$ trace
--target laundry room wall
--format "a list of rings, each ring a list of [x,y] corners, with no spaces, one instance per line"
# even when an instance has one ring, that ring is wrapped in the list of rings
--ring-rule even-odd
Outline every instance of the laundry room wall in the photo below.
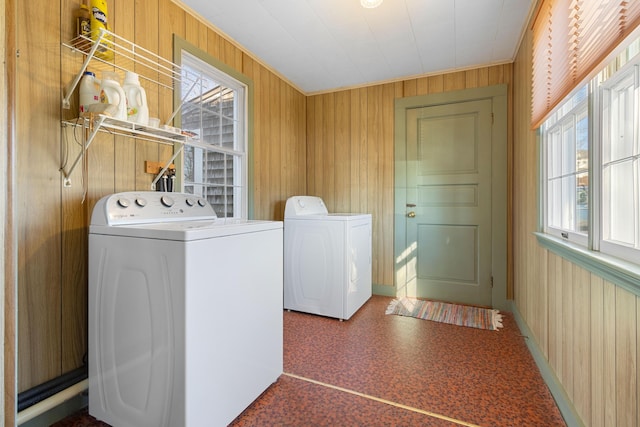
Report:
[[[60,168],[74,159],[79,150],[77,142],[79,129],[72,126],[62,127],[61,120],[74,119],[78,99],[73,97],[72,110],[61,110],[62,88],[81,67],[83,56],[61,46],[61,42],[71,40],[74,34],[73,14],[81,0],[63,0],[53,2],[11,2],[17,17],[17,70],[16,133],[15,137],[17,186],[16,190],[18,311],[17,361],[18,393],[27,390],[82,366],[87,346],[87,229],[92,207],[101,196],[119,191],[149,189],[154,175],[144,173],[144,160],[165,161],[173,154],[170,146],[101,133],[90,147],[85,158],[71,175],[71,187],[64,187]],[[108,1],[108,16],[112,30],[118,35],[169,60],[173,60],[172,37],[176,34],[251,78],[254,84],[253,196],[255,219],[281,220],[287,196],[306,193],[306,162],[305,141],[306,97],[262,63],[170,0]],[[171,112],[173,99],[149,88],[147,92],[151,116],[166,119]]]
[[[508,112],[512,111],[511,83],[512,79],[512,63],[410,79],[402,81],[311,96],[307,99],[307,184],[308,194],[322,197],[331,212],[363,212],[372,214],[373,238],[372,280],[374,284],[386,287],[390,290],[394,283],[394,118],[394,100],[398,98],[439,93],[504,84],[509,87]],[[508,121],[508,150],[511,151],[511,112]]]
[[[531,130],[532,25],[528,25],[514,63],[513,178],[514,302],[530,331],[526,333],[530,344],[534,343],[574,408],[577,415],[585,426],[637,426],[639,421],[640,381],[640,297],[622,286],[580,266],[542,247],[534,234],[538,229],[538,209],[539,149],[535,131]]]

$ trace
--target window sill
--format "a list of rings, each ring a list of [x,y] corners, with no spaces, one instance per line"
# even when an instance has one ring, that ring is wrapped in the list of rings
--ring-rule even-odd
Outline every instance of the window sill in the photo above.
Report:
[[[599,253],[560,238],[539,232],[533,233],[537,238],[539,244],[546,249],[560,256],[616,285],[621,287],[637,296],[640,296],[640,265],[625,261],[615,257]]]

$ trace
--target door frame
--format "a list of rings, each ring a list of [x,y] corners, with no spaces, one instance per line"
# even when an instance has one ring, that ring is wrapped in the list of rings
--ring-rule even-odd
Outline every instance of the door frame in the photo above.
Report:
[[[493,280],[492,297],[492,307],[502,310],[508,310],[507,299],[507,237],[508,233],[507,220],[507,177],[508,161],[507,156],[508,124],[508,89],[506,84],[427,95],[408,97],[395,100],[394,123],[395,132],[394,139],[394,164],[395,168],[394,201],[394,285],[396,296],[404,296],[404,289],[406,285],[407,269],[406,263],[412,248],[407,248],[406,231],[407,198],[406,113],[408,109],[441,105],[485,99],[491,99],[493,112],[492,139],[491,143],[492,149],[492,205],[491,209],[492,235],[492,263],[491,267]]]

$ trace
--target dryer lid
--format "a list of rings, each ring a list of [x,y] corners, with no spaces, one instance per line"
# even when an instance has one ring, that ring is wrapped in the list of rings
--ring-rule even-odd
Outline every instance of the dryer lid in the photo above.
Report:
[[[311,215],[327,215],[328,211],[323,201],[320,197],[312,196],[293,196],[288,199],[285,206],[285,213],[284,215],[285,219],[290,218],[294,218]]]

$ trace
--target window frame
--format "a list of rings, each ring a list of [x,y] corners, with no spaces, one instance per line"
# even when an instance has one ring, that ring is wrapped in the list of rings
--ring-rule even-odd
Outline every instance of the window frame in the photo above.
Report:
[[[244,154],[243,167],[240,176],[242,180],[241,191],[242,202],[239,214],[233,217],[244,219],[253,219],[253,103],[254,95],[253,82],[250,78],[181,38],[174,34],[173,41],[173,50],[174,62],[178,67],[182,67],[182,56],[183,52],[211,67],[243,86],[245,94],[240,107],[244,115],[244,123],[239,124],[244,141]],[[187,141],[184,145],[232,156],[236,154],[234,150],[223,147],[216,147],[193,140]],[[176,175],[176,185],[183,192],[185,183],[183,178],[184,164],[184,153],[182,152],[176,159],[177,170]],[[173,102],[175,111],[174,125],[181,127],[181,90],[175,89]],[[179,144],[174,145],[174,151],[180,150]],[[182,83],[176,81],[176,86]]]
[[[542,211],[542,230],[546,233],[570,240],[586,246],[588,242],[589,234],[576,230],[576,223],[578,216],[575,191],[573,191],[572,204],[574,208],[572,221],[575,227],[571,228],[565,226],[564,209],[558,211],[560,224],[550,219],[552,212],[550,193],[551,183],[560,181],[560,192],[564,194],[564,182],[566,178],[577,180],[580,175],[586,173],[590,182],[591,178],[591,171],[589,167],[585,170],[577,167],[577,156],[578,124],[582,118],[586,117],[589,122],[589,108],[590,96],[588,87],[583,100],[572,106],[567,105],[575,102],[576,95],[586,86],[582,86],[566,99],[541,127],[542,151],[541,157],[542,173],[541,201]],[[561,144],[560,154],[565,155],[564,147],[566,143],[565,134],[566,129],[571,129],[572,136],[571,141],[573,157],[571,163],[571,168],[567,168],[566,159],[561,156],[556,167],[551,167],[550,157],[554,154],[558,154],[557,150],[552,150],[550,146],[557,143]],[[587,214],[587,223],[592,215]],[[561,198],[561,204],[566,202],[564,198]],[[591,147],[591,142],[587,141],[587,146]],[[577,184],[572,186],[572,190],[577,188]],[[591,135],[591,129],[588,129],[588,135]],[[550,169],[555,171],[551,174]]]
[[[600,181],[601,187],[599,205],[600,220],[599,224],[599,232],[597,236],[599,250],[603,253],[618,257],[633,262],[640,263],[640,188],[638,184],[640,161],[640,119],[638,115],[640,111],[640,54],[616,71],[614,75],[599,85],[597,95],[599,99],[599,109],[601,128],[599,150],[600,160],[598,164],[600,175]],[[633,217],[634,233],[634,244],[628,244],[622,241],[614,243],[614,239],[607,239],[607,229],[612,226],[607,222],[608,216],[605,210],[605,203],[611,196],[605,189],[607,182],[605,175],[605,168],[621,163],[629,157],[633,158],[631,167],[634,177],[635,187],[631,190],[634,207]],[[606,112],[610,105],[611,92],[619,85],[628,80],[631,80],[633,110],[630,115],[633,121],[632,126],[632,142],[634,153],[630,156],[613,160],[606,158],[604,151],[608,143],[608,138],[604,136],[609,129]]]

